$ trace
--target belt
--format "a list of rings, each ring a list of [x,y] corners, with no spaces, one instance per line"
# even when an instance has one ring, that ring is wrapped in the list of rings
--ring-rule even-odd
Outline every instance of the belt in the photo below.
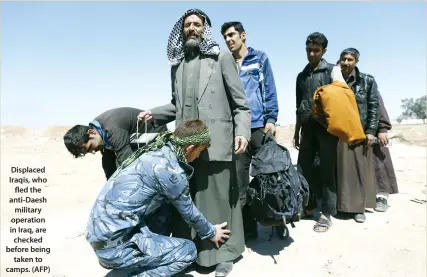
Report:
[[[110,267],[103,263],[99,260],[99,264],[104,268],[108,270],[113,269],[115,268],[111,267]]]
[[[131,239],[134,234],[133,232],[124,235],[116,239],[112,240],[105,241],[101,242],[94,242],[90,243],[94,250],[101,250],[116,247],[123,244]]]

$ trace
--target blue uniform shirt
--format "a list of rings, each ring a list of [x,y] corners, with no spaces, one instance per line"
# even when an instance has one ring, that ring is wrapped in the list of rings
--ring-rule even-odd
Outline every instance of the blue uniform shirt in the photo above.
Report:
[[[144,154],[139,157],[119,173],[108,180],[100,193],[93,207],[88,221],[86,238],[89,243],[111,240],[130,233],[140,233],[149,235],[151,232],[144,221],[144,217],[149,216],[164,203],[169,202],[179,211],[185,221],[196,230],[202,240],[212,238],[215,234],[215,227],[209,223],[194,205],[189,192],[188,177],[192,175],[194,169],[187,164],[179,163],[173,151],[174,146],[169,143],[159,150]]]

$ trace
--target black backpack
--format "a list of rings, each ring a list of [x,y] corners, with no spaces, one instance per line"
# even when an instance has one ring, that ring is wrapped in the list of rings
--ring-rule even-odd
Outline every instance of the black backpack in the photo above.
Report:
[[[251,174],[252,178],[247,192],[248,196],[248,203],[251,209],[254,218],[264,226],[284,226],[284,231],[288,232],[285,224],[290,223],[293,228],[295,227],[294,222],[300,221],[299,220],[304,208],[308,203],[309,197],[309,187],[306,180],[292,163],[289,151],[283,146],[278,144],[275,140],[270,130],[264,137],[263,144],[252,160],[252,169]],[[285,236],[289,234],[281,234]]]

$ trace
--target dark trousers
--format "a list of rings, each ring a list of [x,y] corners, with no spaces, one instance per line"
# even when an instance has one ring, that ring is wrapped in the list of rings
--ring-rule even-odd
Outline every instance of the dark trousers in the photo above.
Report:
[[[316,197],[322,198],[322,213],[332,215],[337,214],[337,185],[336,178],[337,150],[338,138],[328,133],[326,129],[312,118],[302,128],[302,133],[298,158],[298,166],[301,172],[308,182],[310,187],[310,200],[308,206],[304,209],[311,210],[316,207]],[[318,153],[318,157],[320,161],[319,171],[315,171],[314,163],[316,153]]]
[[[105,176],[107,180],[112,176],[117,169],[118,167],[117,160],[115,154],[115,152],[108,150],[104,150],[102,154],[102,166],[104,170]]]
[[[120,166],[118,163],[115,152],[110,150],[104,150],[102,153],[102,165],[107,180],[111,177],[118,168]],[[131,148],[134,153],[137,149],[137,145],[131,144]]]
[[[256,228],[256,222],[251,213],[247,204],[247,189],[249,185],[250,175],[250,165],[253,157],[258,151],[261,148],[264,136],[264,128],[255,128],[251,129],[251,138],[249,142],[248,146],[245,152],[236,156],[237,181],[239,187],[240,201],[242,209],[243,224],[245,232],[249,230],[253,232],[253,228]]]

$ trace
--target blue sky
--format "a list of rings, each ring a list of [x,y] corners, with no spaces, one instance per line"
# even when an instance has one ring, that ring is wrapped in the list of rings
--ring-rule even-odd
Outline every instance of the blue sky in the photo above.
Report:
[[[325,58],[332,63],[338,60],[340,51],[348,47],[356,47],[361,53],[359,65],[360,70],[373,75],[376,79],[391,117],[395,118],[401,113],[400,100],[407,97],[419,97],[426,94],[426,2],[271,2],[267,3],[255,2],[90,2],[11,2],[1,4],[1,125],[18,125],[33,128],[43,128],[53,125],[86,124],[99,114],[108,109],[121,106],[128,106],[147,109],[170,102],[170,71],[166,54],[167,39],[174,24],[187,9],[195,7],[204,10],[212,20],[214,37],[222,49],[227,50],[220,32],[220,26],[226,21],[241,20],[247,32],[249,46],[265,51],[270,58],[277,86],[280,110],[279,123],[284,124],[293,123],[295,118],[295,78],[307,63],[305,52],[305,40],[308,34],[318,30],[327,36],[329,44]]]

